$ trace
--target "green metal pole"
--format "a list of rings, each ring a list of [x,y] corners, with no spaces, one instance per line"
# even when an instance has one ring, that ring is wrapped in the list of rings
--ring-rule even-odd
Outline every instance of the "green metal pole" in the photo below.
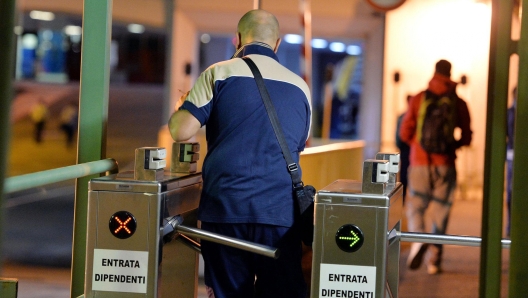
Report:
[[[509,67],[511,43],[511,32],[512,0],[492,0],[492,15],[490,45],[488,90],[486,132],[482,220],[482,241],[480,261],[479,297],[500,297],[501,287],[500,280],[501,260],[502,217],[504,185],[504,171],[506,152],[506,115],[508,92]]]
[[[112,0],[102,0],[98,1],[84,0],[82,46],[80,93],[78,157],[76,163],[84,163],[104,159],[106,152],[106,129],[108,114],[109,81],[110,67],[109,59],[110,54],[112,12]],[[76,180],[76,189],[72,262],[71,291],[71,297],[77,297],[84,293],[84,275],[85,269],[87,218],[88,182],[92,177],[88,176]]]
[[[3,191],[8,159],[10,130],[10,117],[11,103],[13,95],[12,80],[13,82],[14,42],[15,38],[14,33],[15,5],[15,0],[2,0],[0,3],[0,28],[0,248],[2,244],[4,220],[3,206],[4,196]],[[2,268],[0,261],[0,273]]]
[[[163,112],[163,116],[162,123],[167,123],[171,115],[171,113],[174,109],[174,106],[171,107],[172,81],[172,69],[173,54],[172,56],[173,45],[172,47],[174,30],[173,31],[174,23],[174,18],[175,0],[164,0],[165,18],[165,30],[166,34],[165,43],[165,71],[164,75]]]
[[[528,6],[524,6],[521,23],[521,34],[517,50],[519,57],[518,92],[517,104],[515,122],[514,151],[513,178],[512,206],[511,223],[511,236],[512,242],[510,255],[509,286],[509,297],[526,297],[526,282],[528,279],[528,259],[526,256],[526,249],[528,246],[528,236],[526,233],[526,215],[528,211],[528,202],[526,195],[528,192],[528,184],[525,182],[528,177],[525,167],[528,163],[528,140],[527,136],[528,132],[528,14],[526,10]]]
[[[17,298],[18,296],[18,281],[17,279],[5,278],[0,278],[0,297],[7,298]]]

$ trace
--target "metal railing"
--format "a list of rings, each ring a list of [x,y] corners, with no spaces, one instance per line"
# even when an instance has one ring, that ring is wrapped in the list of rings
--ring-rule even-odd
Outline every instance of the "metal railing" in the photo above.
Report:
[[[7,178],[4,180],[3,191],[0,195],[3,195],[32,188],[59,182],[90,176],[102,173],[113,174],[118,173],[118,165],[115,159],[105,159],[102,160],[90,162],[43,171],[22,175]],[[4,291],[0,291],[8,297],[17,297],[17,290],[12,290],[12,283],[4,281],[1,281]]]
[[[480,247],[482,244],[482,238],[478,237],[471,236],[451,235],[441,235],[424,233],[408,232],[397,232],[395,237],[399,237],[400,241],[405,242],[416,242],[434,244],[456,245],[463,246]],[[501,242],[502,248],[509,249],[511,245],[511,239],[502,239]]]
[[[106,159],[102,160],[69,166],[22,175],[11,177],[5,179],[4,190],[5,194],[50,184],[97,174],[108,172],[113,174],[118,172],[118,165],[115,159]]]

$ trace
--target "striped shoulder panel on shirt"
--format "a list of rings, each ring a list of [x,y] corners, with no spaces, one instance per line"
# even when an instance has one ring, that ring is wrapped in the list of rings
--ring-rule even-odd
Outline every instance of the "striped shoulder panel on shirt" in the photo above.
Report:
[[[195,106],[199,108],[208,104],[213,97],[213,88],[216,81],[225,80],[233,76],[242,77],[253,77],[252,73],[246,63],[241,59],[236,58],[217,63],[212,65],[202,73],[196,82],[189,95],[187,100],[192,102]],[[291,84],[296,86],[304,92],[311,109],[311,102],[310,93],[307,84],[299,76],[292,72],[272,58],[261,55],[248,55],[255,63],[259,69],[264,79],[274,80]]]
[[[261,55],[248,55],[255,63],[259,69],[264,79],[279,81],[289,83],[294,85],[301,89],[305,95],[307,99],[309,104],[311,104],[311,100],[310,93],[308,86],[304,80],[299,76],[288,69],[275,60],[269,57]],[[247,66],[245,62],[241,61],[244,65],[249,70],[250,76],[252,76],[251,72]],[[276,65],[279,64],[279,67]]]

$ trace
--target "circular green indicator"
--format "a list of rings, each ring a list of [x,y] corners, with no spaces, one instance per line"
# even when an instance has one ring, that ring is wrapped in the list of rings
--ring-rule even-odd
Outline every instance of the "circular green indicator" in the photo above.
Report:
[[[361,248],[363,244],[364,240],[364,235],[360,228],[352,224],[347,224],[340,227],[337,231],[335,238],[336,243],[340,249],[346,252],[354,252]]]
[[[135,217],[130,213],[126,211],[121,211],[114,213],[111,217],[109,221],[109,228],[111,233],[116,237],[122,239],[126,239],[130,237],[134,234],[136,230],[137,224]]]

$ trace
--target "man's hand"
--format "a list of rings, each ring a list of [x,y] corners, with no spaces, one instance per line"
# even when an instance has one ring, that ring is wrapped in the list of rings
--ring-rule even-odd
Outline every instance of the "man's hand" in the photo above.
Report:
[[[180,97],[176,103],[175,108],[174,110],[177,111],[183,104],[190,92],[190,91],[185,92],[185,93],[181,90],[178,89],[179,91],[183,93],[184,94]]]

